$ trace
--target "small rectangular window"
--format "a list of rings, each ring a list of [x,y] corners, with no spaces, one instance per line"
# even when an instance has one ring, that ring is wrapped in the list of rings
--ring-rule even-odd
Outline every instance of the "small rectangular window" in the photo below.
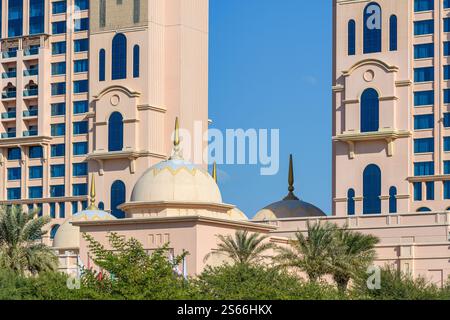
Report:
[[[434,91],[432,90],[428,91],[420,91],[414,92],[414,106],[423,106],[434,105]]]
[[[431,20],[427,20],[419,21],[414,22],[414,35],[422,35],[433,34],[434,32],[434,21],[432,18]]]

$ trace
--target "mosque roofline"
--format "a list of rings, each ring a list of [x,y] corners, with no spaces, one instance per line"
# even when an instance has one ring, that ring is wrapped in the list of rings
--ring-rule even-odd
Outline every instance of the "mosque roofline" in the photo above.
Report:
[[[261,231],[270,232],[279,228],[276,226],[247,221],[231,220],[211,217],[199,216],[184,216],[182,217],[161,217],[139,218],[135,218],[112,220],[83,221],[72,221],[72,225],[80,227],[95,226],[127,225],[146,224],[176,223],[181,222],[187,222],[210,223],[228,226],[239,227],[244,227],[250,231]]]
[[[147,208],[156,208],[160,207],[181,208],[191,207],[200,208],[219,208],[227,210],[231,210],[237,207],[234,205],[222,203],[195,202],[191,201],[160,201],[154,202],[138,201],[136,202],[130,202],[123,204],[118,207],[119,209],[124,211],[132,209]]]

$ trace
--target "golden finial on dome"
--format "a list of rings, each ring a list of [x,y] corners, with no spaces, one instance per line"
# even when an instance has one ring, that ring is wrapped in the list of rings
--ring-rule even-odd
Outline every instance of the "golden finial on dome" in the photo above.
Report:
[[[180,141],[179,126],[179,119],[180,118],[176,117],[175,124],[174,138],[173,142],[174,146],[173,147],[173,151],[172,156],[168,159],[171,160],[182,160],[183,158],[181,152],[180,145],[181,139]]]
[[[180,142],[179,131],[179,121],[178,117],[176,117],[175,124],[174,142],[174,146],[179,146]]]
[[[95,204],[96,191],[95,188],[95,181],[94,174],[92,174],[91,179],[90,197],[90,205],[88,208],[88,210],[98,210],[97,206]]]
[[[214,161],[212,173],[212,177],[216,183],[218,182],[217,171],[217,163],[215,162]]]
[[[289,193],[287,197],[284,198],[284,200],[300,200],[295,196],[294,192],[295,188],[294,187],[294,176],[293,161],[293,157],[291,153],[290,157],[289,168],[288,182],[289,186],[288,189]]]

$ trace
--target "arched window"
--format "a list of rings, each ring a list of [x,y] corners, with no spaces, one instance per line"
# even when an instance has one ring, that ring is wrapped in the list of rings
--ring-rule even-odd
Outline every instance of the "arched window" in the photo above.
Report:
[[[133,49],[133,77],[135,78],[139,78],[140,74],[140,47],[137,45],[135,45]]]
[[[50,234],[50,238],[52,241],[55,237],[58,230],[60,226],[61,225],[56,224],[58,225],[54,225],[51,229]]]
[[[361,97],[361,132],[375,132],[379,130],[379,95],[375,89],[369,88],[364,91]]]
[[[123,147],[123,119],[122,115],[118,112],[113,112],[115,113],[112,113],[109,119],[108,128],[108,150],[111,151],[122,151]]]
[[[105,206],[103,202],[99,202],[98,208],[100,208],[98,209],[104,211],[105,210]]]
[[[391,187],[389,191],[389,212],[392,213],[397,213],[397,188],[395,187]]]
[[[364,214],[377,214],[381,213],[381,198],[380,200],[381,192],[381,171],[379,167],[373,164],[366,167],[363,174],[363,210]]]
[[[101,49],[99,53],[99,81],[105,81],[106,79],[106,57],[105,50],[103,49]]]
[[[356,24],[354,20],[350,20],[348,23],[348,55],[355,55],[356,51]]]
[[[396,15],[392,15],[390,18],[390,51],[397,51],[398,45],[398,24],[397,20],[398,20]]]
[[[423,208],[420,208],[416,211],[419,212],[431,212],[432,210],[426,207],[421,207]]]
[[[374,2],[368,4],[365,8],[364,13],[364,54],[381,52],[382,48],[382,11],[380,5]]]
[[[118,180],[113,183],[111,187],[111,212],[116,218],[121,219],[125,218],[125,213],[117,208],[119,206],[124,203],[125,203],[126,199],[126,189],[125,185],[122,181]]]
[[[126,79],[127,75],[127,37],[123,34],[118,34],[113,38],[112,45],[112,80]]]
[[[355,199],[355,193],[354,189],[349,189],[347,196],[347,203],[348,215],[355,215],[355,202],[354,197]]]

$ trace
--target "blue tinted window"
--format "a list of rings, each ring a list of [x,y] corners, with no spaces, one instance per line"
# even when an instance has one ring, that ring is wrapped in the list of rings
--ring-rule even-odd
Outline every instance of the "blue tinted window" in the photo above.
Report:
[[[450,161],[444,161],[444,174],[449,175],[450,175]]]
[[[435,190],[434,186],[435,186],[434,182],[426,182],[426,196],[427,200],[434,200],[435,198]]]
[[[414,164],[414,170],[415,176],[427,176],[434,175],[435,173],[434,166],[434,162],[419,162]]]
[[[381,198],[380,200],[381,192],[381,171],[379,167],[375,165],[370,165],[364,170],[363,177],[363,210],[364,214],[377,214],[381,213]]]
[[[434,91],[430,90],[432,91],[422,91],[414,92],[414,105],[417,106],[433,105],[434,103]]]
[[[422,201],[422,184],[421,182],[417,182],[413,184],[414,188],[414,201]]]
[[[66,107],[65,103],[54,103],[56,104],[51,104],[51,115],[54,116],[58,116],[65,115],[66,111]]]
[[[75,156],[86,155],[88,152],[88,143],[86,142],[80,142],[78,143],[74,143],[73,146],[73,153]]]
[[[444,116],[444,127],[448,128],[449,126],[450,128],[450,113],[445,113]]]
[[[13,37],[22,36],[23,34],[23,0],[9,0],[8,3],[8,35],[9,37]]]
[[[348,55],[355,55],[356,51],[356,24],[354,20],[350,20],[348,24]]]
[[[57,218],[56,217],[56,205],[55,203],[51,203],[49,204],[50,210],[50,217],[53,219]]]
[[[446,65],[445,67],[444,65],[444,80],[450,80],[450,65]]]
[[[382,14],[381,7],[377,3],[373,2],[367,5],[364,11],[364,54],[381,52],[382,46]]]
[[[391,187],[389,191],[389,213],[397,213],[397,188],[395,187]]]
[[[59,164],[61,165],[51,165],[50,169],[51,175],[52,178],[56,178],[65,177],[65,165],[63,164]]]
[[[50,186],[50,193],[51,197],[64,197],[65,193],[65,186],[63,185],[52,185],[54,186]]]
[[[75,163],[77,164],[73,164],[73,175],[74,177],[87,176],[88,172],[88,164],[86,163]]]
[[[426,115],[420,115],[414,116],[414,128],[415,130],[430,129],[434,128],[434,115],[432,114],[428,114]]]
[[[53,2],[52,11],[53,14],[61,14],[66,12],[67,6],[66,2],[65,0],[63,1]]]
[[[43,157],[43,148],[40,146],[33,146],[29,147],[29,158],[32,159],[39,159]]]
[[[66,74],[66,62],[58,62],[56,63],[52,63],[51,65],[52,75],[62,75]]]
[[[420,208],[416,211],[419,212],[431,212],[431,209],[430,209],[426,207],[421,207],[423,208]]]
[[[66,33],[66,21],[60,21],[56,22],[53,22],[52,25],[52,33],[53,35],[62,34]]]
[[[66,84],[65,82],[62,82],[58,83],[52,83],[51,86],[51,90],[52,96],[60,95],[64,95],[66,92]]]
[[[59,203],[59,218],[63,219],[64,217],[65,219],[65,203]]]
[[[45,0],[30,0],[29,5],[29,33],[32,34],[37,34],[44,33],[45,13]]]
[[[75,73],[88,72],[89,66],[88,60],[86,59],[82,59],[84,60],[78,60],[74,61],[74,71]]]
[[[414,10],[415,12],[426,11],[434,10],[434,0],[414,0]]]
[[[121,114],[117,112],[115,112],[110,116],[108,126],[108,151],[121,151],[123,148],[123,118]]]
[[[450,181],[444,181],[444,199],[446,200],[450,200]]]
[[[355,199],[355,193],[354,189],[350,189],[348,192],[347,197],[347,205],[348,215],[355,215],[355,202],[354,197]]]
[[[450,41],[446,41],[448,42],[444,42],[444,54],[445,56],[449,56],[450,54]]]
[[[105,81],[106,75],[106,56],[104,48],[99,51],[99,81]]]
[[[84,18],[80,19],[76,19],[74,22],[75,30],[73,31],[77,32],[81,31],[85,31],[89,29],[89,18]]]
[[[444,137],[444,150],[445,152],[450,151],[450,137]]]
[[[8,160],[20,160],[21,158],[21,149],[19,148],[9,148],[8,151]]]
[[[89,0],[75,0],[75,6],[79,8],[79,10],[88,10],[89,8]]]
[[[65,124],[63,123],[59,124],[52,124],[51,127],[51,134],[53,137],[60,136],[64,136],[65,134]]]
[[[66,145],[62,144],[51,145],[51,157],[61,157],[65,156],[65,146]]]
[[[89,84],[88,80],[81,80],[77,81],[74,81],[73,84],[74,87],[73,90],[75,94],[80,93],[84,93],[88,92],[89,88]]]
[[[444,8],[450,8],[450,0],[444,0]]]
[[[77,52],[81,52],[88,51],[89,49],[89,40],[87,39],[79,39],[74,41],[74,51]]]
[[[112,215],[113,215],[117,218],[121,219],[125,217],[125,213],[119,209],[117,207],[126,202],[126,188],[125,184],[121,181],[116,181],[112,184],[111,189],[111,207]]]
[[[87,101],[75,101],[73,104],[74,114],[78,114],[87,113],[89,108],[89,102]]]
[[[444,92],[444,103],[450,103],[450,89],[445,89]]]
[[[21,168],[19,167],[17,168],[9,168],[7,169],[8,181],[12,181],[21,180]]]
[[[414,142],[414,152],[417,153],[427,153],[434,152],[434,138],[425,138],[421,139],[415,139]]]
[[[43,167],[41,166],[33,166],[29,167],[29,178],[32,179],[41,179],[43,176]]]
[[[133,77],[135,78],[139,78],[140,74],[140,47],[137,45],[135,45],[133,51]]]
[[[88,121],[82,121],[80,122],[74,122],[73,125],[73,133],[74,135],[83,134],[87,134],[88,132]]]
[[[450,32],[450,18],[444,18],[444,32]]]
[[[88,194],[88,188],[87,184],[73,184],[73,196],[84,196]]]
[[[17,200],[21,199],[21,189],[19,188],[8,188],[7,191],[7,199],[10,200]]]
[[[424,44],[414,45],[414,58],[417,59],[430,58],[434,57],[434,44],[432,43],[428,44]]]
[[[127,75],[127,40],[124,34],[118,34],[113,38],[112,47],[112,80],[126,79]]]
[[[418,35],[433,34],[434,32],[434,20],[430,19],[432,20],[428,20],[418,21],[414,22],[414,35]]]
[[[434,81],[434,67],[425,67],[421,68],[415,68],[414,71],[414,81],[417,82],[423,82]]]
[[[75,201],[71,203],[72,205],[72,213],[73,215],[77,213],[78,211],[78,202]]]
[[[43,198],[43,188],[41,186],[37,186],[35,187],[29,187],[28,191],[29,195],[29,199],[39,199]]]
[[[58,42],[52,43],[52,54],[55,55],[62,54],[66,53],[66,42],[64,41],[60,42]]]
[[[366,89],[363,93],[361,99],[361,132],[375,132],[379,130],[379,97],[377,92],[373,89]]]
[[[58,230],[60,226],[58,225],[54,225],[56,226],[53,226],[50,232],[50,238],[52,241],[55,237]]]
[[[390,44],[390,51],[397,51],[398,47],[398,21],[397,16],[393,15],[390,18],[390,40],[389,38]]]

